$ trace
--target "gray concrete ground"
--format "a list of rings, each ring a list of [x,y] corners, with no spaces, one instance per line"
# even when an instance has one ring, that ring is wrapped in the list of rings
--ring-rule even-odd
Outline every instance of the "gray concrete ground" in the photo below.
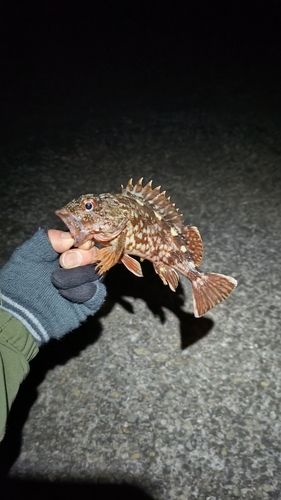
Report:
[[[85,192],[115,192],[131,177],[161,184],[184,215],[186,223],[198,226],[204,242],[205,254],[202,269],[229,274],[239,279],[239,286],[230,298],[201,319],[193,318],[191,284],[182,276],[177,294],[168,290],[154,273],[149,263],[144,263],[144,279],[134,277],[122,266],[117,266],[107,274],[108,297],[104,307],[97,316],[59,342],[54,341],[40,351],[13,407],[1,451],[2,467],[8,474],[10,491],[44,497],[44,492],[55,499],[58,492],[83,498],[146,498],[168,500],[281,499],[280,459],[281,357],[280,328],[280,274],[281,134],[279,84],[253,74],[241,81],[232,74],[224,77],[219,71],[206,76],[197,73],[187,82],[163,82],[120,85],[62,96],[56,100],[12,113],[7,106],[1,149],[1,265],[5,262],[15,247],[33,234],[39,226],[64,228],[53,212],[71,199]]]

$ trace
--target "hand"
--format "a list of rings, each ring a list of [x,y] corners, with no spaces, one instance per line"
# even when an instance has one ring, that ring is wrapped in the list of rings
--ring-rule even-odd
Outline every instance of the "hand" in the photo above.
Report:
[[[23,323],[39,344],[46,342],[51,338],[60,338],[65,334],[79,326],[88,316],[96,313],[103,303],[106,294],[106,290],[93,266],[85,270],[85,266],[67,270],[60,268],[60,260],[64,266],[69,266],[68,257],[74,252],[81,257],[81,264],[92,262],[97,250],[89,243],[78,249],[69,250],[74,242],[69,233],[53,230],[46,231],[39,229],[32,238],[16,249],[9,261],[0,272],[0,283],[2,294],[2,308],[9,312]]]

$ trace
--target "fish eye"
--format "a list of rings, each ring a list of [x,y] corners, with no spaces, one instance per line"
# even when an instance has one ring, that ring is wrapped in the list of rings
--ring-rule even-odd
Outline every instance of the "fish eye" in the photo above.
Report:
[[[84,200],[82,205],[82,209],[89,212],[90,211],[94,210],[92,209],[98,204],[94,201],[96,200],[89,199],[88,200]]]

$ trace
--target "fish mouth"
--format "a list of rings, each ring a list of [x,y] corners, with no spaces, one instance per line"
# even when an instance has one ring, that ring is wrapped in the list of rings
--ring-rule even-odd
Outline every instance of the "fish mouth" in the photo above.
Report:
[[[74,246],[79,246],[83,244],[87,240],[91,239],[91,235],[88,233],[86,233],[86,230],[83,224],[79,218],[72,214],[66,209],[62,208],[62,209],[55,211],[56,215],[61,218],[61,219],[65,224],[69,230],[74,240]]]

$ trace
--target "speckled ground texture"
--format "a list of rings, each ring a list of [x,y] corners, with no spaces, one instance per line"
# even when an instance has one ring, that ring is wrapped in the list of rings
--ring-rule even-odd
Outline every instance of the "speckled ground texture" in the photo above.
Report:
[[[202,269],[232,275],[240,283],[230,298],[198,321],[193,316],[190,282],[182,276],[177,293],[170,292],[154,273],[149,263],[144,263],[144,279],[134,277],[122,266],[117,266],[107,274],[108,299],[99,315],[59,342],[50,342],[31,364],[31,373],[23,385],[10,417],[7,434],[1,452],[10,481],[42,481],[42,485],[78,483],[78,496],[83,497],[83,485],[87,484],[97,496],[108,485],[128,485],[130,497],[168,500],[281,499],[281,423],[280,263],[281,203],[281,133],[279,84],[249,73],[242,82],[231,73],[223,78],[219,71],[183,82],[161,86],[161,79],[153,85],[129,84],[72,94],[45,106],[17,112],[15,118],[10,116],[1,143],[1,264],[5,262],[13,250],[40,227],[64,228],[54,211],[82,193],[117,192],[130,177],[154,181],[154,186],[161,185],[183,213],[186,223],[197,225],[203,238],[205,254]]]

